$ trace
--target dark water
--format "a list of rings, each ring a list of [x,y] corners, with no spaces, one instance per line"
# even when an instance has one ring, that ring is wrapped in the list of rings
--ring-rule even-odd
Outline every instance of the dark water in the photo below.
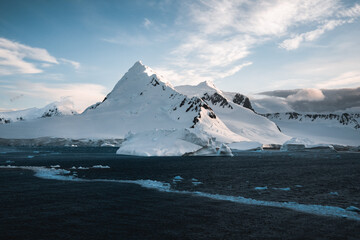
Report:
[[[360,239],[360,221],[339,217],[322,216],[281,208],[250,205],[174,192],[162,192],[127,183],[86,181],[62,181],[35,177],[33,171],[21,169],[0,168],[0,239]],[[235,157],[196,157],[148,158],[116,156],[114,148],[9,148],[0,150],[0,165],[25,166],[43,166],[60,165],[61,169],[71,170],[71,176],[75,171],[79,179],[111,179],[132,180],[147,179],[170,183],[173,190],[246,197],[259,200],[281,202],[294,202],[311,205],[321,205],[345,208],[352,206],[360,208],[360,153],[245,153]],[[173,182],[174,176],[181,176],[183,181]],[[110,168],[91,168],[95,165],[109,166]],[[194,185],[193,177],[203,184]],[[72,170],[73,166],[90,168]],[[256,190],[255,187],[268,187],[264,190]]]

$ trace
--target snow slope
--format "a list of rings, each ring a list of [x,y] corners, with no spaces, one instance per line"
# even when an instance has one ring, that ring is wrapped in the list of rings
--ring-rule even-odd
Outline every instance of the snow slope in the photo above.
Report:
[[[193,96],[200,96],[211,108],[215,113],[225,124],[230,130],[253,141],[260,142],[264,144],[274,143],[278,145],[291,138],[280,132],[275,123],[262,116],[255,113],[250,109],[244,106],[244,104],[251,107],[251,104],[247,97],[238,93],[224,93],[208,82],[204,82],[194,86],[187,85],[175,87],[177,88],[175,89],[190,97]]]
[[[326,114],[310,113],[303,113],[289,112],[287,113],[283,113],[263,114],[268,118],[276,123],[281,129],[287,135],[299,138],[307,138],[317,144],[323,143],[330,144],[334,144],[354,146],[360,146],[360,114],[352,113],[330,113]]]
[[[243,137],[231,131],[203,100],[197,97],[188,97],[176,91],[163,77],[158,75],[151,69],[145,66],[141,62],[137,62],[120,80],[113,89],[102,102],[94,104],[85,110],[82,114],[73,116],[63,116],[56,118],[45,118],[13,123],[0,126],[0,134],[2,138],[17,138],[58,137],[76,139],[83,138],[100,139],[123,138],[127,135],[129,131],[138,134],[151,131],[155,132],[159,129],[170,130],[176,129],[181,130],[189,128],[194,130],[199,134],[203,134],[209,138],[215,138],[219,142],[250,141],[245,137]]]
[[[52,117],[56,116],[73,115],[78,114],[74,107],[72,102],[67,99],[58,102],[54,102],[49,104],[42,108],[31,108],[23,110],[8,112],[0,112],[0,124],[11,123],[19,121],[25,121],[40,118]]]

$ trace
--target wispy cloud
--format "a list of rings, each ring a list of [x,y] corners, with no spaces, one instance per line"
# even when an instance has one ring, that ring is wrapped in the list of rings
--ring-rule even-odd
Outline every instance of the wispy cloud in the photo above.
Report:
[[[17,42],[9,40],[5,38],[0,38],[0,75],[25,74],[29,74],[42,73],[43,71],[42,67],[47,67],[59,64],[59,61],[66,63],[70,63],[72,65],[77,68],[81,65],[77,62],[62,58],[59,60],[53,56],[49,54],[48,50],[41,48],[31,47]]]
[[[357,70],[353,71],[350,71],[343,73],[336,77],[328,80],[329,81],[324,81],[317,84],[317,87],[322,88],[329,88],[348,87],[355,87],[359,86],[360,82],[360,71],[355,71]]]
[[[231,71],[238,66],[249,66],[247,59],[260,45],[270,41],[281,41],[279,46],[287,50],[292,50],[297,48],[304,42],[314,41],[327,32],[339,26],[352,22],[359,13],[359,7],[356,3],[353,7],[347,8],[339,0],[304,0],[282,1],[270,0],[266,1],[230,0],[211,0],[207,1],[191,1],[183,4],[184,10],[177,24],[186,26],[187,30],[181,33],[182,43],[173,50],[165,65],[161,67],[165,72],[177,71],[182,78],[174,79],[168,79],[174,82],[190,82],[195,83],[205,80],[214,80],[230,76],[239,71]],[[314,30],[301,33],[296,32],[314,26]]]
[[[148,29],[152,24],[152,23],[148,18],[144,18],[143,25],[144,27]]]
[[[60,58],[61,61],[68,64],[72,65],[75,69],[79,69],[80,67],[80,63],[75,61],[63,58]]]
[[[3,92],[17,96],[29,97],[35,97],[39,99],[44,99],[46,104],[54,101],[58,101],[64,98],[68,98],[76,104],[75,107],[77,110],[82,111],[87,107],[97,102],[102,100],[106,95],[106,89],[104,86],[96,84],[82,84],[78,83],[70,84],[57,84],[37,83],[25,81],[21,81],[16,83],[16,85],[10,86]]]
[[[327,31],[333,30],[335,27],[340,26],[346,23],[350,23],[353,22],[353,18],[349,20],[331,20],[320,26],[316,29],[315,30],[300,34],[298,34],[295,36],[291,38],[285,40],[280,44],[279,45],[280,48],[283,48],[287,50],[293,50],[298,48],[302,42],[309,42],[313,41],[317,39]]]

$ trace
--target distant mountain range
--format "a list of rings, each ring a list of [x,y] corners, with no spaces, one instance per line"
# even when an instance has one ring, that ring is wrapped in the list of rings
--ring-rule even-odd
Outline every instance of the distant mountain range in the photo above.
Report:
[[[74,109],[74,108],[71,102],[66,100],[63,101],[51,103],[42,108],[31,108],[23,110],[7,112],[0,112],[0,124],[14,123],[14,122],[30,120],[41,118],[53,117],[54,116],[75,115],[79,113]]]

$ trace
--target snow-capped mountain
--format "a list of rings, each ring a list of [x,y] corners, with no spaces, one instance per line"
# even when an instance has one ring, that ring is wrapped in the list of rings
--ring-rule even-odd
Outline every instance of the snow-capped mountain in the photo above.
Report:
[[[17,111],[5,112],[0,112],[0,124],[13,123],[19,121],[24,121],[36,119],[40,118],[44,118],[58,116],[73,115],[78,114],[74,107],[72,102],[66,99],[62,100],[64,101],[54,102],[49,104],[42,108],[31,108]]]
[[[307,113],[287,112],[285,113],[275,113],[261,114],[277,124],[285,134],[295,137],[306,138],[318,143],[327,143],[344,145],[355,146],[360,145],[360,113],[338,113],[340,112],[332,113]]]
[[[154,155],[182,155],[190,152],[197,153],[208,152],[208,148],[217,149],[228,149],[224,143],[244,150],[251,146],[261,147],[261,144],[281,144],[293,137],[310,138],[313,142],[342,144],[347,145],[360,145],[359,128],[359,115],[306,115],[289,118],[290,114],[276,115],[262,115],[257,113],[248,97],[239,93],[223,92],[208,81],[194,86],[179,86],[174,88],[168,81],[140,62],[136,62],[118,82],[104,100],[89,107],[81,114],[71,115],[58,105],[49,105],[35,113],[19,115],[12,113],[15,119],[22,117],[27,121],[14,121],[10,124],[0,124],[0,138],[15,139],[29,139],[43,137],[75,139],[124,139],[117,153],[153,156]]]
[[[81,114],[73,116],[64,116],[60,118],[43,118],[30,121],[24,121],[0,126],[1,138],[24,138],[49,137],[59,137],[76,139],[85,138],[101,139],[135,137],[138,133],[153,131],[160,129],[180,131],[183,139],[203,145],[209,139],[216,138],[216,141],[225,142],[250,141],[249,139],[231,131],[214,112],[205,101],[197,97],[188,97],[178,92],[162,77],[158,75],[151,69],[137,62],[119,81],[103,102],[92,105]],[[160,134],[170,134],[165,131],[157,131],[157,138],[161,138]],[[174,136],[179,136],[178,131]]]
[[[360,129],[360,113],[343,113],[339,114],[331,113],[326,114],[314,113],[305,113],[289,112],[284,113],[277,113],[261,114],[269,119],[276,121],[287,121],[310,122],[316,122],[320,123],[320,122],[335,126],[341,125],[356,129]]]
[[[195,96],[199,97],[207,103],[215,113],[225,124],[230,130],[253,141],[264,143],[276,143],[280,144],[289,139],[289,136],[283,135],[275,123],[260,115],[256,114],[252,108],[250,101],[247,97],[239,93],[224,92],[216,88],[212,83],[207,82],[203,82],[195,86],[188,85],[176,87],[176,90],[188,96]]]

